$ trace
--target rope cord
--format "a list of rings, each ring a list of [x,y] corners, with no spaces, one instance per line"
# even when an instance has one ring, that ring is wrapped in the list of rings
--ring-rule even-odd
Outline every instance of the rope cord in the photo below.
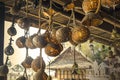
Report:
[[[73,48],[74,57],[74,64],[76,62],[75,51],[75,46],[73,47],[74,49]]]
[[[42,8],[42,0],[39,0],[39,9],[38,13],[39,17],[39,27],[38,34],[42,35],[41,34],[41,20]]]
[[[74,10],[75,8],[72,9],[72,10],[73,22],[73,26],[76,26],[75,14]],[[72,0],[73,5],[74,4],[74,0]]]
[[[42,0],[39,0],[39,14],[38,12],[39,18],[39,29],[38,34],[42,35],[41,34],[41,20],[42,8]],[[43,65],[42,64],[43,61],[42,56],[42,48],[40,48],[40,63],[41,69]]]
[[[9,59],[9,56],[7,56],[5,63],[6,66]]]
[[[101,0],[98,0],[98,4],[97,8],[95,12],[96,15],[100,9],[101,5]]]
[[[73,15],[71,14],[66,27],[68,27],[70,24],[71,18],[72,20]]]
[[[26,0],[26,7],[25,5],[26,9],[26,18],[28,15],[28,0]]]
[[[48,30],[51,31],[53,27],[53,14],[52,16],[50,12],[49,22],[49,26]],[[50,8],[49,8],[51,11],[52,7],[52,0],[50,0]]]

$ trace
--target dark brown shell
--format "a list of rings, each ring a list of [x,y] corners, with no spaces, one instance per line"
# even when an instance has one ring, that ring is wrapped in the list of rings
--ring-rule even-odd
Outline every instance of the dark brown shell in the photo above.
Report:
[[[46,38],[46,34],[41,34],[43,35],[36,35],[33,39],[33,43],[36,47],[41,48],[45,47],[47,45],[48,41],[47,36]]]
[[[70,40],[71,36],[72,33],[70,28],[68,27],[64,27],[59,29],[56,31],[56,38],[58,41],[59,42],[65,42]]]
[[[45,53],[49,56],[53,57],[58,56],[63,49],[63,46],[60,44],[56,44],[52,42],[48,44],[47,45],[45,48]]]
[[[27,56],[25,60],[22,62],[22,66],[25,68],[31,68],[31,64],[33,60],[33,58],[29,56]]]
[[[8,67],[7,65],[1,65],[0,68],[0,76],[6,76],[8,73],[9,72]]]
[[[74,27],[72,31],[72,40],[76,43],[82,43],[87,41],[90,35],[90,32],[88,28],[83,26],[79,26],[81,27]]]
[[[22,37],[19,37],[16,41],[16,45],[20,48],[24,48],[25,47],[25,43],[26,39],[23,35]]]
[[[36,72],[40,69],[41,69],[41,63],[40,65],[41,61],[40,63],[41,59],[40,57],[37,57],[37,58],[33,60],[31,64],[31,68]],[[42,59],[42,68],[45,69],[45,65],[46,67],[44,60]]]
[[[81,23],[86,26],[98,26],[102,24],[103,22],[103,18],[98,14],[92,13],[94,12],[89,12],[89,14],[88,12],[82,20]]]
[[[30,26],[30,20],[27,18],[21,18],[17,20],[18,26],[23,29],[28,30]]]
[[[26,47],[30,48],[31,49],[35,49],[36,47],[33,43],[33,38],[38,34],[35,34],[27,38],[25,43]]]
[[[10,45],[8,45],[5,49],[5,54],[8,55],[13,55],[14,54],[14,50],[12,46]]]
[[[90,11],[95,12],[98,6],[98,0],[84,0],[82,4],[82,8],[85,13],[92,12]]]
[[[17,33],[16,29],[14,27],[10,27],[7,31],[7,33],[11,36],[15,36]]]

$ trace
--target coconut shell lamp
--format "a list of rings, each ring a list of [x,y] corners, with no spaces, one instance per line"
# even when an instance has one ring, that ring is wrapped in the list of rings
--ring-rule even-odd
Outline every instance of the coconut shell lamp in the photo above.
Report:
[[[21,18],[17,20],[18,26],[23,29],[28,30],[30,26],[30,21],[26,16],[25,18]]]
[[[34,45],[39,48],[42,48],[46,46],[48,42],[48,38],[46,34],[47,33],[45,33],[41,35],[37,35],[33,37],[32,42],[33,40],[33,45]]]
[[[90,35],[90,32],[88,28],[84,26],[76,26],[78,27],[74,27],[72,31],[72,41],[76,43],[82,43],[87,41]]]
[[[40,65],[41,59],[41,57],[37,57],[37,58],[33,60],[31,64],[31,68],[36,72],[40,69],[41,69],[41,63]],[[42,60],[42,69],[45,69],[45,63],[43,59]]]
[[[25,60],[22,62],[22,66],[25,68],[31,68],[31,64],[33,60],[33,58],[29,56],[27,56]]]
[[[32,39],[38,34],[35,34],[31,36],[27,38],[26,37],[26,42],[25,43],[26,47],[31,48],[29,49],[33,49],[37,47],[34,45]]]
[[[95,11],[99,9],[100,1],[100,0],[84,0],[82,4],[82,8],[85,13],[92,12],[97,12]]]
[[[56,44],[56,43],[51,42],[48,44],[47,45],[45,48],[45,53],[49,56],[53,57],[58,56],[63,49],[63,46],[59,43]]]
[[[85,12],[85,16],[82,20],[82,24],[86,26],[97,26],[103,23],[102,18],[100,15],[99,13],[98,15],[98,12],[100,8],[101,4],[100,6],[101,2],[100,0],[84,0],[82,4],[83,11]]]
[[[26,39],[25,36],[23,36],[18,38],[17,37],[16,44],[19,48],[24,48],[25,46]]]
[[[56,31],[56,38],[58,41],[59,42],[64,42],[69,41],[71,37],[71,33],[72,33],[70,28],[68,27],[64,27],[59,29]]]

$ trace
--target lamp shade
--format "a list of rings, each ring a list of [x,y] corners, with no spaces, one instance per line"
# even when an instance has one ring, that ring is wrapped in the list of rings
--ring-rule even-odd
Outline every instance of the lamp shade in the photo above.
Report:
[[[78,27],[74,27],[72,31],[72,40],[76,43],[82,43],[87,41],[89,37],[90,33],[89,29],[87,27],[83,26],[76,26]]]

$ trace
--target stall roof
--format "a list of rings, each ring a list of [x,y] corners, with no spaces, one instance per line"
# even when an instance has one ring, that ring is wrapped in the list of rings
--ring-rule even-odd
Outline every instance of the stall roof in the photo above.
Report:
[[[68,69],[72,68],[72,67],[74,63],[74,56],[73,49],[70,47],[68,48],[64,51],[60,54],[62,55],[60,55],[50,63],[50,68],[53,69],[60,69],[58,68],[62,69],[60,68],[64,69]],[[76,62],[79,66],[79,68],[88,68],[92,65],[92,61],[90,60],[86,57],[80,52],[79,53],[76,49],[75,52],[75,58]]]

